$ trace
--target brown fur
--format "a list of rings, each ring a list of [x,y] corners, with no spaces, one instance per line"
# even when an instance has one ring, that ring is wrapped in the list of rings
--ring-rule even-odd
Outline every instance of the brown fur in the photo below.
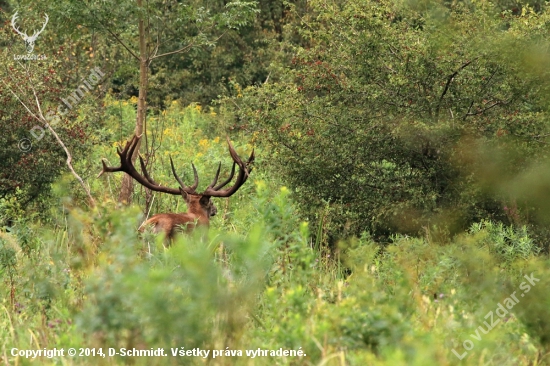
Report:
[[[176,214],[174,213],[168,213],[156,214],[142,224],[139,230],[141,233],[147,226],[153,226],[154,233],[164,233],[166,239],[172,241],[177,232],[191,232],[197,226],[203,226],[208,227],[210,218],[217,214],[217,208],[211,201],[209,196],[198,195],[183,193],[188,209],[187,213]]]

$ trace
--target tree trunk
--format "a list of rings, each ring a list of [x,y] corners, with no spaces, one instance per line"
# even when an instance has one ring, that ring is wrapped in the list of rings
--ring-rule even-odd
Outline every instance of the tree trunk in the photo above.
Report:
[[[138,26],[139,34],[140,64],[139,99],[138,97],[136,125],[134,133],[138,136],[142,135],[144,131],[144,123],[146,116],[147,107],[146,103],[147,91],[149,59],[147,52],[147,35],[144,23],[144,19],[140,18]],[[127,204],[131,203],[134,185],[133,180],[129,175],[124,174],[122,185],[119,197],[119,202],[122,203]],[[139,153],[141,142],[140,140],[131,158],[133,164],[134,163]],[[137,4],[139,8],[143,8],[143,0],[138,0]]]

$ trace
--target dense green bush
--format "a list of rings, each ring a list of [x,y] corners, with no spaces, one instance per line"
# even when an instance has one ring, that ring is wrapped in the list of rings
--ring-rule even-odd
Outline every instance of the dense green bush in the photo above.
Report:
[[[146,216],[161,212],[184,212],[183,198],[135,189],[132,207],[116,203],[122,174],[106,174],[96,179],[102,157],[117,166],[116,149],[133,133],[137,99],[118,100],[109,92],[98,109],[93,102],[83,104],[64,133],[90,119],[93,129],[74,162],[98,204],[92,208],[70,174],[45,185],[53,193],[40,212],[25,205],[30,191],[16,185],[0,202],[0,359],[4,364],[135,365],[451,365],[549,365],[550,340],[548,259],[542,255],[545,220],[550,217],[549,172],[544,160],[547,98],[546,48],[547,16],[543,7],[494,14],[492,5],[482,2],[457,3],[329,2],[308,2],[260,3],[262,27],[269,29],[268,43],[239,49],[240,54],[195,65],[197,71],[232,59],[236,63],[227,70],[214,70],[204,77],[205,86],[221,74],[242,68],[251,72],[230,82],[234,97],[218,109],[172,99],[178,74],[165,89],[153,84],[162,109],[149,111],[142,153],[152,177],[161,184],[176,187],[169,163],[172,158],[185,183],[192,179],[191,161],[200,175],[199,191],[209,183],[220,161],[224,179],[232,166],[224,136],[229,135],[239,155],[246,156],[256,147],[256,161],[249,180],[230,198],[214,198],[218,211],[208,230],[180,236],[170,247],[163,247],[162,237],[136,231]],[[164,349],[167,357],[80,356],[30,359],[12,354],[12,349],[37,350],[71,347],[107,352],[108,348]],[[243,356],[173,357],[172,351],[195,349],[234,351]],[[85,3],[57,2],[51,20],[70,14],[76,22]],[[265,52],[274,52],[271,79],[261,87],[242,91],[240,84],[264,79]],[[108,5],[97,3],[102,16],[137,15],[129,1],[110,13]],[[304,352],[299,356],[247,356],[246,350],[267,352],[284,349]],[[10,101],[0,113],[0,120],[18,125],[16,105]],[[62,64],[95,57],[90,47],[72,53]],[[158,69],[152,84],[165,82],[166,72]],[[4,136],[12,145],[21,130],[14,129]],[[251,48],[259,52],[257,65],[238,64],[256,57]],[[289,49],[296,54],[292,65],[285,64]],[[124,37],[130,37],[132,24],[123,23]],[[53,181],[62,169],[55,168],[45,181]],[[37,171],[15,172],[25,178],[41,172]],[[71,44],[78,49],[91,33]],[[105,44],[95,54],[107,57]],[[69,22],[57,26],[62,35]],[[245,34],[254,40],[256,28]],[[300,19],[300,26],[285,23]],[[43,10],[50,2],[35,5]],[[70,144],[80,145],[79,135]]]
[[[365,0],[357,2],[329,3],[314,0],[311,12],[296,30],[308,41],[307,47],[295,47],[292,65],[278,65],[286,71],[286,78],[280,82],[247,89],[242,98],[234,99],[240,107],[235,113],[260,132],[259,139],[271,153],[269,162],[274,173],[280,175],[296,192],[305,217],[321,219],[321,210],[325,209],[324,219],[332,232],[344,237],[369,230],[377,236],[397,232],[415,234],[424,226],[437,225],[455,233],[484,218],[510,223],[537,219],[536,205],[525,205],[525,194],[535,181],[511,189],[509,183],[546,157],[548,74],[543,65],[548,58],[547,45],[543,40],[549,12],[533,13],[528,9],[520,16],[495,11],[489,3],[431,2],[425,8],[417,4],[404,5],[389,1],[377,2]],[[518,220],[505,211],[520,195]]]
[[[521,258],[526,259],[539,253],[540,249],[529,236],[525,226],[516,230],[513,226],[506,227],[501,223],[497,224],[487,221],[472,225],[470,230],[474,235],[484,229],[487,235],[483,243],[488,246],[490,251],[501,258],[503,262],[508,263],[512,262],[516,259]]]
[[[247,189],[247,197],[232,203],[226,217],[214,218],[210,231],[182,237],[167,249],[162,246],[161,237],[138,236],[136,230],[143,215],[136,206],[117,210],[112,200],[106,200],[93,211],[81,211],[61,187],[55,190],[66,210],[52,210],[52,228],[41,228],[23,220],[15,223],[11,233],[0,233],[0,290],[2,302],[0,341],[6,350],[79,347],[152,349],[177,347],[209,349],[257,350],[302,349],[306,357],[219,357],[208,361],[215,365],[295,365],[299,364],[450,365],[459,363],[452,349],[462,352],[462,345],[486,319],[486,314],[513,291],[517,291],[526,274],[536,273],[541,279],[502,322],[475,344],[475,348],[464,357],[463,364],[476,364],[490,353],[492,362],[504,365],[528,365],[534,359],[541,360],[547,346],[547,324],[538,318],[547,316],[545,288],[546,260],[535,257],[536,251],[528,232],[485,222],[452,239],[426,232],[426,238],[393,236],[393,243],[381,248],[368,234],[339,243],[336,252],[321,251],[311,239],[308,222],[300,222],[289,189],[262,178],[263,172],[255,170]],[[171,356],[131,358],[93,356],[57,359],[50,362],[125,364],[163,365],[184,362]],[[200,358],[185,358],[185,364],[203,364]],[[99,184],[93,186],[95,194],[105,189]],[[7,354],[8,363],[15,363],[17,358]]]

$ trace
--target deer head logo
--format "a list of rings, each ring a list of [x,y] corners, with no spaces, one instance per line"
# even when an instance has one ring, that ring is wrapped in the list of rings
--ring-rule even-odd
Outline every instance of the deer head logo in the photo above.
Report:
[[[45,21],[42,27],[38,32],[36,31],[35,30],[32,36],[28,36],[26,33],[22,32],[17,28],[16,23],[18,17],[17,16],[18,12],[16,12],[13,16],[11,20],[11,24],[13,28],[18,34],[22,36],[24,41],[25,41],[26,48],[28,53],[32,53],[34,49],[35,43],[36,40],[39,35],[45,28],[48,22],[49,18],[47,14],[45,14]]]

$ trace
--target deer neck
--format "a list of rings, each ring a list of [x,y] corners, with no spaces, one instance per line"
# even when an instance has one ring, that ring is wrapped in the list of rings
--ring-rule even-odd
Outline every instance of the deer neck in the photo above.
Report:
[[[207,212],[201,207],[194,207],[192,206],[188,208],[187,214],[199,223],[204,225],[208,225],[209,223],[209,218]]]

